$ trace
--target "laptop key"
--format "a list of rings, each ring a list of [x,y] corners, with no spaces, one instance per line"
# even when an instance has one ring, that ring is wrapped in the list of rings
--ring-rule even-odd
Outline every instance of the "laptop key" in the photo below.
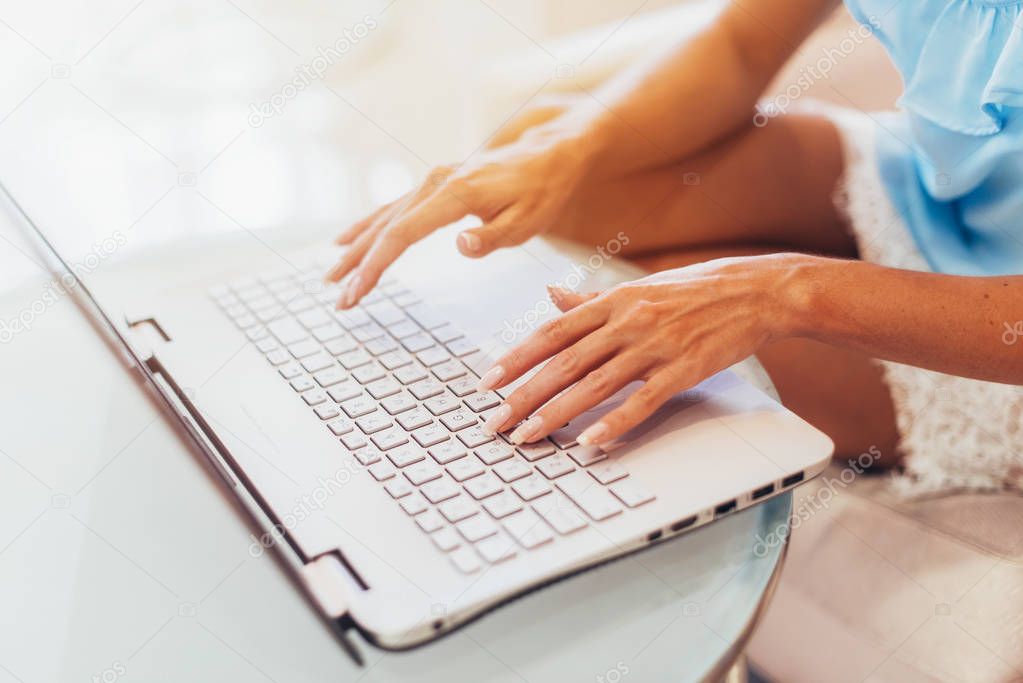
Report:
[[[467,540],[474,543],[497,533],[498,527],[489,517],[476,514],[474,508],[472,516],[457,522],[455,526],[459,533]]]
[[[457,433],[458,439],[468,447],[472,449],[495,440],[495,436],[484,433],[479,425],[476,425]]]
[[[379,361],[383,366],[389,370],[393,370],[413,363],[413,358],[408,353],[402,350],[399,350],[386,353],[379,357]],[[422,376],[425,377],[425,372]]]
[[[371,439],[376,446],[382,450],[388,450],[408,443],[408,437],[406,433],[399,429],[393,427],[373,435]]]
[[[469,480],[463,484],[463,488],[475,499],[480,500],[500,492],[504,490],[503,484],[497,477],[490,473],[487,473],[483,475]]]
[[[335,436],[342,436],[350,432],[354,429],[354,424],[349,420],[342,418],[338,418],[327,422],[327,426]]]
[[[463,399],[465,404],[474,412],[479,413],[490,408],[497,406],[501,401],[499,396],[493,392],[475,393]]]
[[[448,552],[460,546],[462,542],[461,539],[453,529],[449,528],[443,528],[431,534],[431,539],[438,548],[444,552]]]
[[[420,381],[427,377],[425,370],[417,365],[407,365],[396,370],[393,374],[394,378],[406,386]]]
[[[547,524],[534,512],[530,509],[526,509],[503,520],[502,525],[509,534],[525,549],[531,549],[553,540],[554,536]]]
[[[455,481],[462,482],[482,474],[487,470],[476,458],[461,458],[448,465],[446,469],[447,471]]]
[[[319,342],[315,339],[303,339],[293,344],[287,345],[287,352],[296,358],[304,358],[307,356],[311,356],[320,350]]]
[[[456,550],[450,554],[452,562],[458,570],[464,573],[469,574],[477,572],[483,566],[477,555],[469,547],[463,547]]]
[[[523,461],[518,458],[513,460],[507,460],[498,464],[493,467],[493,472],[499,476],[504,482],[509,483],[530,475],[533,471],[531,467]]]
[[[431,331],[431,332],[435,339],[441,343],[445,344],[459,338],[464,336],[462,332],[450,324],[446,324]]]
[[[609,486],[611,493],[629,508],[634,508],[655,500],[656,495],[647,490],[634,479],[631,478],[620,481]]]
[[[369,384],[385,377],[386,373],[379,363],[375,361],[357,368],[351,372],[353,378],[362,384]]]
[[[373,448],[360,448],[353,453],[355,457],[362,466],[368,466],[381,461],[382,453],[378,450]]]
[[[416,401],[411,396],[404,392],[388,397],[381,401],[380,405],[391,415],[395,415],[411,409],[417,406]]]
[[[315,387],[316,385],[312,379],[303,375],[291,380],[290,384],[293,389],[298,392],[306,391]]]
[[[502,534],[498,533],[487,538],[476,544],[476,549],[482,557],[490,563],[495,564],[512,558],[518,553],[513,542]]]
[[[433,310],[423,303],[419,303],[404,308],[405,312],[423,328],[429,330],[445,325],[448,322],[442,318]]]
[[[495,495],[490,497],[483,501],[483,507],[495,518],[500,519],[523,509],[522,504],[516,496],[507,491],[503,491]]]
[[[341,403],[341,407],[345,414],[354,419],[370,413],[376,410],[376,403],[370,397],[362,395],[343,402]]]
[[[408,352],[415,353],[429,348],[435,346],[435,341],[431,336],[423,332],[418,333],[401,339],[401,343]]]
[[[401,391],[402,387],[398,382],[389,377],[385,377],[370,383],[366,387],[369,394],[379,400],[393,395]]]
[[[597,462],[599,462],[607,458],[607,453],[594,446],[578,446],[567,451],[570,457],[581,467],[586,467]]]
[[[420,528],[427,533],[431,533],[445,527],[444,519],[434,510],[429,510],[415,517],[415,521]]]
[[[551,487],[546,481],[536,474],[532,474],[527,477],[519,480],[511,484],[512,488],[523,500],[528,502],[547,494],[551,491]]]
[[[416,356],[420,363],[427,367],[431,367],[447,361],[450,357],[446,350],[439,347],[434,347],[423,350],[417,353]]]
[[[428,509],[428,505],[421,495],[414,494],[404,498],[400,501],[400,505],[407,514],[414,516],[426,511]]]
[[[467,455],[466,449],[456,442],[452,441],[447,441],[428,449],[428,452],[435,461],[442,465],[452,462]]]
[[[335,356],[350,352],[358,348],[358,343],[350,337],[346,336],[333,339],[323,344],[326,351]]]
[[[328,368],[336,366],[334,359],[324,352],[319,352],[302,360],[300,365],[308,372],[315,373]]]
[[[532,462],[551,455],[556,452],[555,446],[545,439],[544,439],[535,443],[523,444],[519,445],[517,449],[523,456],[527,460]]]
[[[341,354],[337,359],[345,369],[352,370],[371,361],[372,357],[363,349],[357,349]]]
[[[291,356],[284,348],[277,348],[266,353],[266,358],[272,365],[277,366],[281,365],[291,360]]]
[[[477,419],[475,415],[463,407],[453,412],[447,414],[440,418],[445,427],[450,431],[455,432],[469,427],[477,423]]]
[[[596,521],[601,521],[621,512],[622,508],[616,499],[604,488],[582,471],[577,471],[555,480],[555,486],[571,500],[590,517]]]
[[[569,459],[562,454],[557,454],[539,462],[536,467],[539,472],[549,479],[554,479],[574,471],[575,467]]]
[[[278,342],[284,346],[289,346],[310,336],[304,328],[291,318],[282,318],[270,322],[267,327],[272,335],[276,338]]]
[[[301,394],[304,401],[310,406],[315,406],[326,401],[328,396],[320,389],[314,389]]]
[[[602,462],[591,467],[587,470],[592,477],[602,484],[607,485],[624,478],[628,476],[628,472],[615,460]]]
[[[448,389],[454,393],[457,397],[463,397],[475,392],[479,381],[477,377],[471,375],[460,378],[448,384]]]
[[[422,401],[426,399],[437,395],[443,393],[444,389],[442,385],[432,380],[424,380],[411,385],[408,390],[419,400]]]
[[[314,374],[313,378],[322,388],[328,388],[341,382],[347,378],[347,374],[343,369],[336,365],[331,366]]]
[[[386,453],[387,458],[397,467],[405,467],[424,460],[425,456],[421,450],[412,446],[406,446],[402,448],[394,448]]]
[[[369,467],[368,470],[373,477],[378,481],[384,481],[394,477],[396,473],[396,471],[392,465],[385,461],[379,461]]]
[[[322,420],[328,420],[337,417],[340,413],[336,406],[329,404],[324,404],[315,408],[316,415]]]
[[[404,474],[411,484],[418,486],[427,482],[440,478],[442,474],[440,467],[430,460],[425,460],[405,469]]]
[[[279,374],[286,379],[290,380],[302,374],[302,369],[297,363],[289,362],[280,366],[278,369]]]
[[[361,417],[355,420],[357,426],[361,429],[363,433],[368,435],[377,433],[392,426],[393,423],[390,417],[385,413],[379,412],[375,412]],[[385,450],[387,449],[377,444],[377,446]]]
[[[434,415],[440,415],[454,410],[459,407],[459,403],[452,395],[442,394],[424,401],[424,406]]]
[[[353,431],[341,437],[342,443],[350,450],[356,450],[367,445],[367,441],[364,435],[358,432]]]
[[[272,351],[277,350],[280,348],[276,340],[271,337],[265,337],[255,342],[256,348],[262,353],[267,354]]]
[[[425,484],[420,489],[421,493],[432,503],[437,504],[452,498],[460,494],[460,487],[448,478],[442,478]]]
[[[362,394],[362,389],[356,384],[350,381],[346,381],[330,388],[327,393],[332,400],[338,403],[342,403],[359,396]]]
[[[335,322],[330,321],[327,323],[311,329],[314,338],[319,342],[324,343],[340,337],[345,334],[343,328]]]
[[[422,330],[417,324],[410,320],[407,320],[391,326],[388,329],[389,333],[396,339],[402,339],[414,335],[419,334]]]
[[[586,527],[587,523],[580,513],[576,512],[571,503],[562,499],[559,504],[557,498],[545,499],[545,505],[534,505],[534,510],[556,531],[560,534],[565,535],[572,533]]]
[[[450,522],[455,523],[473,516],[477,514],[478,508],[475,503],[465,496],[459,495],[438,505],[438,510],[442,516]]]
[[[350,330],[350,334],[358,341],[364,344],[369,341],[385,334],[384,330],[378,325],[374,323],[370,323]]]
[[[414,410],[408,411],[401,414],[397,417],[397,421],[401,427],[408,431],[412,431],[429,424],[433,422],[431,415],[426,411],[421,408],[417,408]]]
[[[487,465],[494,465],[502,461],[506,460],[514,455],[514,450],[509,446],[499,441],[495,441],[474,450],[475,454]]]
[[[412,435],[419,445],[425,448],[438,444],[449,439],[450,437],[447,431],[437,424],[430,424],[413,431]]]
[[[311,331],[317,328],[334,322],[323,309],[317,308],[312,308],[301,313],[296,316],[298,322]]]
[[[463,337],[450,342],[446,344],[446,347],[451,354],[457,357],[465,356],[479,351],[478,346],[467,339]]]
[[[375,356],[379,356],[393,351],[398,348],[398,344],[391,337],[383,336],[369,341],[365,345],[366,350]]]
[[[433,374],[442,382],[448,382],[464,375],[468,372],[464,365],[460,362],[453,360],[448,360],[432,367]]]
[[[394,478],[389,481],[384,488],[392,497],[397,499],[411,494],[414,490],[412,485],[404,479],[398,478]]]

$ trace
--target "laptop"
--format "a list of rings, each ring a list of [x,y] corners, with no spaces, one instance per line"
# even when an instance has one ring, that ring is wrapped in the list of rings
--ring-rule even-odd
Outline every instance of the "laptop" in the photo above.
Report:
[[[514,598],[576,573],[662,542],[778,495],[823,471],[834,449],[830,439],[729,370],[679,394],[607,451],[577,444],[574,436],[634,391],[638,382],[540,442],[515,447],[504,434],[488,435],[480,425],[502,396],[476,390],[479,376],[499,354],[556,311],[545,301],[544,284],[573,273],[591,288],[628,275],[615,262],[580,274],[580,265],[541,239],[473,261],[456,255],[451,232],[440,231],[404,255],[356,309],[335,311],[339,291],[321,280],[338,255],[323,239],[290,244],[245,232],[87,268],[76,266],[45,236],[3,187],[4,208],[25,227],[74,299],[183,430],[251,523],[250,554],[273,553],[314,608],[340,637],[353,628],[377,647],[398,650],[429,643]]]

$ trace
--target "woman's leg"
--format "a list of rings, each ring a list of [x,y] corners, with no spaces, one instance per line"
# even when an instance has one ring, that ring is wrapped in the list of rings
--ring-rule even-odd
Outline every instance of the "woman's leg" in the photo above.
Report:
[[[629,237],[626,255],[648,254],[659,250],[744,244],[773,246],[777,250],[798,250],[854,257],[855,245],[834,208],[831,196],[842,170],[842,154],[838,134],[829,120],[816,116],[792,115],[772,119],[766,127],[748,129],[683,162],[639,173],[623,179],[586,187],[572,207],[569,219],[555,231],[558,235],[595,246],[605,244],[621,231]]]
[[[658,271],[727,256],[760,254],[791,250],[855,258],[856,246],[831,199],[843,167],[840,139],[832,123],[821,117],[792,115],[774,119],[762,129],[753,127],[684,163],[638,174],[626,180],[588,189],[575,209],[574,218],[558,232],[563,236],[600,246],[622,231],[630,238],[626,254],[650,271]],[[837,457],[855,456],[873,446],[880,448],[883,464],[896,464],[897,433],[892,401],[878,366],[865,356],[800,338],[776,343],[758,353],[786,406],[825,432],[835,441]]]

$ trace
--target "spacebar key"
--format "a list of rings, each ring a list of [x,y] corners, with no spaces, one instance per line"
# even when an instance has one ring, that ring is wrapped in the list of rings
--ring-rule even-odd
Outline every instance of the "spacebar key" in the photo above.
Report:
[[[555,486],[586,513],[590,517],[596,521],[601,521],[621,512],[623,508],[608,491],[584,472],[579,470],[555,480]]]

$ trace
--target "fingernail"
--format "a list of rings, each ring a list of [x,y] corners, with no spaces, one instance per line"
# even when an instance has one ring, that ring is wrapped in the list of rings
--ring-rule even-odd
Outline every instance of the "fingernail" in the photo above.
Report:
[[[496,365],[491,368],[481,377],[477,387],[477,391],[488,391],[497,385],[505,375],[505,370],[501,365]]]
[[[511,406],[507,404],[503,404],[483,423],[483,431],[487,434],[495,434],[507,421],[511,415],[512,411]]]
[[[543,422],[542,416],[538,415],[534,415],[517,427],[510,435],[510,440],[515,444],[520,444],[528,440],[532,437],[541,429]]]
[[[607,436],[609,429],[605,423],[598,421],[583,431],[577,438],[577,442],[582,445],[594,445],[602,441]]]
[[[346,287],[342,303],[344,307],[351,307],[355,303],[358,292],[361,285],[361,276],[357,274],[350,278]]]
[[[463,249],[470,252],[478,252],[481,246],[481,239],[475,234],[467,232],[463,232],[459,234],[458,239]]]

